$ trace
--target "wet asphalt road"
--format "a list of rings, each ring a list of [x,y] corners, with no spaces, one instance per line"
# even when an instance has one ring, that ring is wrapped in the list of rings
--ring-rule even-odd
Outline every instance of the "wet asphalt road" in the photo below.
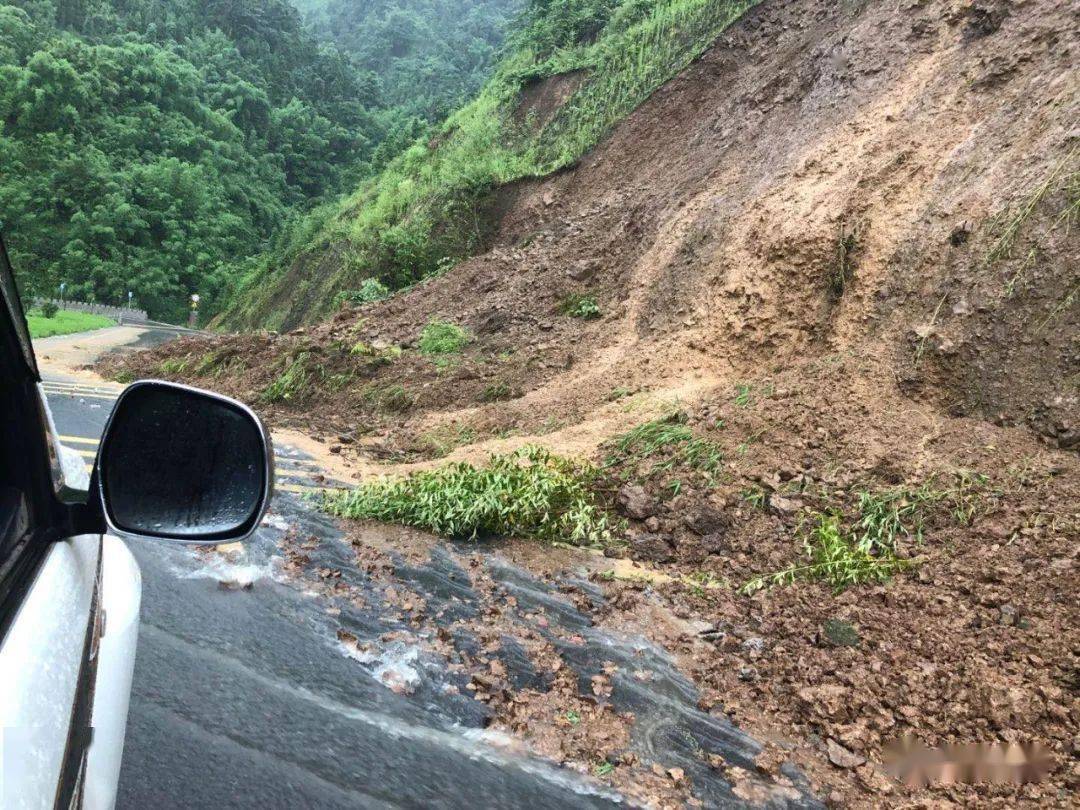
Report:
[[[484,730],[488,709],[469,694],[437,655],[386,637],[408,629],[384,605],[386,583],[370,579],[352,564],[352,551],[333,522],[314,510],[297,491],[277,493],[270,514],[241,557],[229,562],[163,543],[129,543],[143,574],[142,619],[117,807],[163,810],[170,808],[525,808],[606,807],[624,803],[602,783],[492,743]],[[523,616],[540,611],[578,639],[570,645],[553,634],[550,639],[584,683],[611,660],[650,677],[615,679],[612,701],[637,717],[634,746],[640,755],[683,766],[706,807],[741,805],[727,784],[701,764],[710,751],[749,769],[760,746],[726,722],[696,710],[697,693],[659,650],[639,639],[614,639],[591,627],[591,620],[553,589],[492,555],[487,569],[517,600]],[[450,551],[436,551],[425,566],[398,561],[395,577],[426,600],[430,611],[457,617],[475,615],[477,601],[468,576]],[[111,407],[113,392],[68,384],[45,384],[59,433],[89,460]],[[365,594],[362,602],[316,595],[302,581],[282,576],[279,542],[286,530],[320,538],[309,567],[341,569],[344,582]],[[284,447],[278,468],[295,491],[310,485],[304,463]],[[538,676],[508,640],[502,651],[514,679],[535,686]],[[336,639],[344,629],[377,653],[364,661],[348,657]],[[400,694],[386,687],[387,676],[410,681],[410,694]],[[813,806],[804,790],[779,805]],[[599,589],[581,581],[593,599],[603,599]],[[465,651],[474,640],[464,637],[454,641]]]

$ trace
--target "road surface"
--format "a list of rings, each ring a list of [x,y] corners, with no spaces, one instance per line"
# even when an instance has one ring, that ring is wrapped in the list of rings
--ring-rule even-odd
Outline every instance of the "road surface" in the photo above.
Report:
[[[423,595],[429,614],[455,618],[479,613],[474,582],[451,547],[437,547],[422,565],[396,558],[391,580],[358,570],[336,524],[312,508],[304,494],[316,488],[314,464],[286,446],[277,449],[279,479],[270,514],[243,552],[231,559],[164,543],[130,542],[144,575],[142,618],[118,802],[120,810],[187,808],[595,808],[625,804],[625,800],[602,781],[530,756],[485,731],[491,711],[467,692],[467,683],[388,602],[389,589],[395,586]],[[704,751],[751,770],[759,745],[726,722],[698,711],[696,692],[661,651],[640,639],[614,638],[594,628],[590,619],[554,589],[493,554],[485,558],[486,573],[517,601],[521,623],[550,618],[530,628],[555,644],[583,683],[613,661],[635,677],[615,678],[612,703],[636,716],[633,746],[638,755],[685,768],[704,807],[742,806],[729,785],[704,765]],[[44,384],[60,435],[90,463],[119,387],[48,378]],[[509,640],[497,651],[516,682],[537,686],[542,680]],[[302,574],[284,572],[281,544],[286,535],[312,538]],[[800,789],[776,794],[777,806],[814,806],[800,777],[791,773]],[[320,572],[338,571],[348,593],[326,595],[315,587]],[[450,657],[466,655],[478,640],[458,633]],[[352,655],[338,640],[343,632],[358,640]],[[598,588],[581,582],[590,599],[603,600]],[[166,337],[149,333],[143,344]]]

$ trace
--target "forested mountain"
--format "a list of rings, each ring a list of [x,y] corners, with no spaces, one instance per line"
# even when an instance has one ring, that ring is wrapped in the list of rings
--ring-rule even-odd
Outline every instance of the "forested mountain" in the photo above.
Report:
[[[487,76],[487,67],[492,63],[508,23],[523,3],[519,0],[295,0],[298,7],[305,10],[314,31],[354,57],[362,67],[379,75],[383,82],[387,103],[429,121],[444,117],[476,93]]]
[[[388,71],[388,63],[349,55],[365,51],[364,33],[355,33],[346,49],[320,39],[287,0],[9,0],[0,4],[0,221],[25,295],[52,293],[62,281],[72,297],[119,302],[128,292],[156,318],[182,319],[191,293],[198,292],[209,315],[219,308],[232,282],[279,228],[318,199],[350,188],[421,133],[428,117],[458,100],[462,87],[478,85],[483,75],[422,92],[423,103],[397,104],[407,86],[424,87],[421,70],[452,74],[429,60],[406,67],[396,63],[385,79],[362,62]],[[458,46],[458,25],[472,32],[471,3],[463,0],[468,12],[459,19],[448,13],[424,35]],[[467,62],[480,75],[490,61],[491,40],[485,55]],[[383,38],[387,32],[373,27],[366,34]]]

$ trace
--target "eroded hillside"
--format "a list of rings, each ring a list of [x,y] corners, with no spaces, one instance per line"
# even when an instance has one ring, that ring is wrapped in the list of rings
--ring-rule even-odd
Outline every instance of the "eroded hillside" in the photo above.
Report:
[[[894,3],[766,0],[734,24],[704,56],[656,92],[580,163],[552,176],[502,187],[491,207],[490,246],[480,254],[388,300],[343,309],[327,322],[290,332],[189,339],[105,365],[114,376],[161,375],[216,388],[255,404],[275,423],[315,434],[356,478],[536,443],[605,463],[611,506],[628,521],[605,551],[662,569],[667,580],[601,577],[622,599],[617,621],[658,633],[655,601],[709,626],[709,633],[667,636],[719,711],[790,741],[825,796],[869,806],[919,797],[879,773],[883,745],[906,732],[928,741],[1038,741],[1053,752],[1052,782],[1025,786],[939,786],[936,797],[958,801],[1064,803],[1076,785],[1076,607],[1080,420],[1080,165],[1077,10],[1054,0],[931,0]],[[875,492],[919,525],[902,533],[897,577],[841,591],[794,576],[746,596],[740,585],[799,564],[808,524],[857,519]],[[683,437],[640,453],[610,440],[659,417],[710,444],[709,464],[679,450]],[[539,110],[566,102],[575,77],[561,76],[521,101]]]

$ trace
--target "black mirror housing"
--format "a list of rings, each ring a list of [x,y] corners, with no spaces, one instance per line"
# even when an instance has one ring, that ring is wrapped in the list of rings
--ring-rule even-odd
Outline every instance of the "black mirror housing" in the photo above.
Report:
[[[97,456],[95,476],[106,524],[113,533],[191,543],[222,543],[246,539],[256,529],[271,499],[274,478],[272,442],[258,415],[240,402],[212,393],[164,381],[139,381],[128,387],[118,398],[105,429]]]

